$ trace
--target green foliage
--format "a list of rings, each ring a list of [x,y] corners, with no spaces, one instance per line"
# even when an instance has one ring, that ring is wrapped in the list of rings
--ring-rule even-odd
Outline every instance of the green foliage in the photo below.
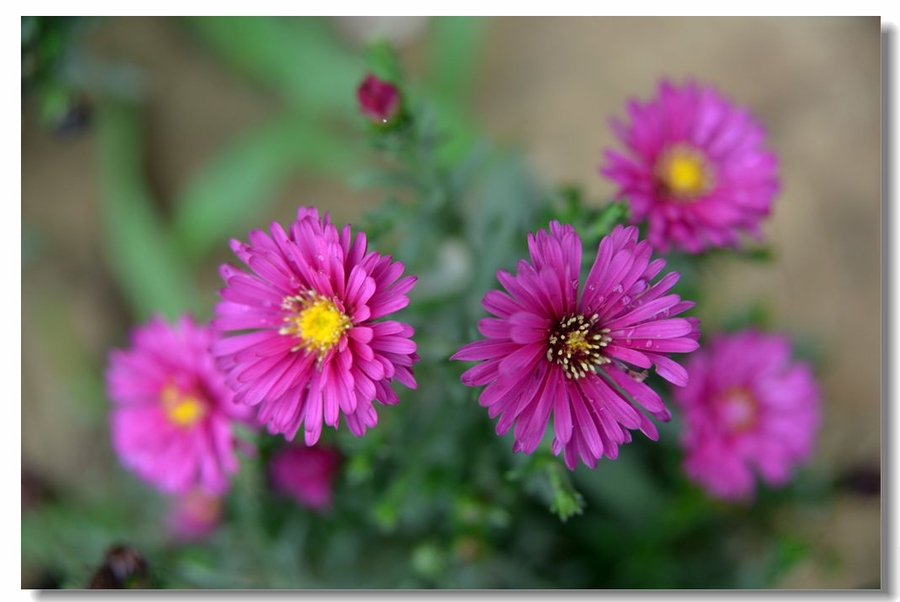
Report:
[[[142,147],[141,128],[136,109],[124,105],[111,103],[102,106],[98,112],[98,170],[101,181],[103,225],[107,255],[112,270],[137,319],[141,321],[158,312],[171,320],[186,310],[202,316],[202,298],[196,290],[191,272],[180,258],[171,233],[164,224],[143,178],[141,156]]]
[[[340,174],[350,169],[356,161],[352,144],[344,138],[327,130],[303,115],[289,114],[251,132],[227,147],[204,168],[194,175],[175,202],[172,229],[182,252],[190,262],[199,262],[225,239],[246,235],[247,224],[258,222],[276,198],[276,194],[290,176],[300,173]]]
[[[364,66],[363,59],[338,42],[322,18],[250,17],[188,17],[186,23],[192,32],[216,52],[227,65],[272,90],[290,108],[302,110],[309,115],[349,117],[355,113],[355,89],[361,78]]]

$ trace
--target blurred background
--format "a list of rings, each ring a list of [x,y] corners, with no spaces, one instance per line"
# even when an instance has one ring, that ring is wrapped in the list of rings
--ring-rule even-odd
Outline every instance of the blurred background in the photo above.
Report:
[[[769,144],[780,155],[783,189],[764,228],[777,260],[769,264],[724,259],[703,275],[710,302],[696,313],[708,324],[727,319],[731,306],[759,298],[775,324],[815,352],[824,394],[824,424],[811,469],[841,482],[840,494],[825,507],[783,512],[784,527],[812,545],[812,553],[779,579],[780,588],[881,587],[880,73],[881,24],[879,18],[520,18],[456,19],[343,17],[324,19],[219,19],[131,18],[23,20],[22,213],[22,512],[45,496],[90,492],[119,470],[109,448],[102,379],[108,349],[124,344],[127,331],[156,300],[121,273],[120,253],[147,253],[144,278],[163,291],[171,274],[198,282],[194,310],[207,315],[220,285],[214,266],[229,257],[222,233],[243,239],[251,225],[291,219],[300,203],[330,210],[336,223],[357,219],[381,198],[348,177],[363,155],[352,92],[365,71],[365,47],[384,36],[397,48],[409,82],[421,81],[461,138],[473,137],[476,127],[492,144],[521,148],[540,180],[578,185],[599,206],[615,191],[596,171],[604,148],[615,145],[606,120],[621,115],[627,98],[649,99],[660,77],[708,82],[755,114],[768,128]],[[153,240],[166,234],[138,229],[132,212],[116,199],[147,199],[177,230],[206,219],[218,229],[195,235],[171,257],[155,257]],[[23,562],[23,587],[41,587],[38,570]],[[183,271],[157,271],[156,260],[182,265]],[[122,241],[141,242],[129,252]]]

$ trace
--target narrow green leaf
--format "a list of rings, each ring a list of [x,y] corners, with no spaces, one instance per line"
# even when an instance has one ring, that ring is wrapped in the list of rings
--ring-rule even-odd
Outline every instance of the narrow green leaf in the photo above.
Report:
[[[484,35],[487,28],[487,19],[480,17],[440,17],[431,19],[428,42],[429,67],[427,71],[431,76],[429,82],[431,89],[435,95],[441,96],[460,104],[465,105],[470,98],[483,45]]]
[[[293,115],[277,118],[271,123],[242,137],[220,153],[186,185],[175,204],[173,219],[174,235],[188,260],[197,261],[214,246],[226,243],[229,237],[243,234],[254,225],[257,217],[277,199],[277,192],[290,176],[302,168],[305,172],[345,173],[357,159],[357,148],[337,134],[303,117]]]
[[[287,104],[316,114],[355,115],[355,89],[364,74],[364,59],[341,45],[330,30],[328,22],[324,18],[246,17],[190,17],[185,20],[194,32],[231,67],[273,90]]]
[[[143,179],[140,157],[142,145],[139,117],[135,108],[121,104],[103,104],[97,110],[99,172],[102,190],[101,207],[107,260],[118,284],[139,320],[158,313],[172,319],[184,311],[198,312],[201,308],[200,297],[183,262],[176,252],[156,210],[150,193]]]

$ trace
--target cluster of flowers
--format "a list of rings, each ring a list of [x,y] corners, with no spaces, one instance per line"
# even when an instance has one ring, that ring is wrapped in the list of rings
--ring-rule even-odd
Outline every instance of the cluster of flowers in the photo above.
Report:
[[[731,105],[712,88],[689,83],[680,88],[663,81],[653,102],[628,104],[630,123],[613,122],[613,129],[630,154],[608,151],[601,172],[619,185],[618,197],[629,199],[633,223],[647,226],[647,240],[640,240],[637,226],[618,226],[600,241],[593,264],[581,286],[582,239],[572,226],[556,222],[528,236],[529,259],[518,262],[516,274],[496,273],[503,290],[487,291],[482,304],[490,316],[477,323],[483,339],[464,345],[449,359],[478,362],[462,374],[463,385],[484,388],[479,397],[501,436],[513,428],[515,453],[536,451],[552,421],[552,451],[574,470],[579,462],[593,468],[601,457],[614,458],[636,429],[654,441],[659,436],[651,417],[666,422],[672,415],[659,394],[644,381],[649,369],[674,386],[673,400],[684,416],[684,472],[714,495],[730,501],[752,497],[755,471],[769,484],[785,483],[795,465],[810,456],[819,420],[819,393],[809,365],[793,360],[788,337],[753,331],[717,335],[701,348],[699,320],[680,316],[695,304],[671,292],[680,274],[664,271],[666,261],[651,254],[675,249],[693,254],[713,247],[738,246],[740,233],[756,235],[778,189],[776,157],[762,147],[763,130],[747,112]],[[303,427],[303,441],[282,447],[268,464],[272,486],[310,508],[325,509],[331,502],[330,484],[342,461],[339,452],[318,444],[324,424],[337,429],[341,420],[356,437],[377,424],[376,404],[397,404],[394,382],[416,389],[412,368],[418,359],[413,327],[388,317],[407,306],[416,277],[403,275],[405,265],[368,249],[365,234],[336,226],[314,208],[301,207],[287,230],[277,223],[249,233],[249,244],[232,240],[231,249],[249,271],[223,264],[219,271],[224,282],[211,324],[197,324],[187,316],[170,325],[157,317],[133,332],[129,349],[112,351],[107,376],[113,447],[124,466],[162,491],[179,496],[176,530],[188,535],[204,534],[217,519],[220,497],[239,468],[236,452],[252,455],[256,450],[238,435],[240,423],[293,441]],[[369,76],[358,89],[361,110],[376,123],[388,124],[402,107],[394,86]],[[693,353],[684,367],[668,356],[673,353]]]

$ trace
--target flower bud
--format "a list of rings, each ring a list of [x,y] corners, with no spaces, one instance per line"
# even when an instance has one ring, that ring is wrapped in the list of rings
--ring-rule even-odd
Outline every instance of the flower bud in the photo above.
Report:
[[[143,556],[134,548],[124,545],[113,545],[108,550],[105,556],[104,563],[93,573],[87,589],[143,589],[150,586],[147,563]]]
[[[370,73],[365,78],[357,89],[357,97],[361,112],[371,121],[376,124],[385,125],[393,121],[401,111],[401,95],[399,89],[391,82],[382,80]]]

